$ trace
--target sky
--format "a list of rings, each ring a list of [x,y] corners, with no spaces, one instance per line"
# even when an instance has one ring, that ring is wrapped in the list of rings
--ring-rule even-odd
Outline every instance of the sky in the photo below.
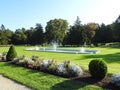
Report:
[[[98,23],[99,24],[103,23],[107,24],[105,25],[110,24],[116,20],[120,14],[120,0],[0,0],[0,25],[2,24],[7,28],[8,28],[13,31],[15,31],[15,30],[23,27],[27,29],[28,29],[31,27],[35,27],[36,23],[40,23],[45,29],[46,24],[49,20],[58,19],[60,18],[68,21],[69,25],[73,25],[78,15],[80,19],[82,24],[86,24],[92,22]]]

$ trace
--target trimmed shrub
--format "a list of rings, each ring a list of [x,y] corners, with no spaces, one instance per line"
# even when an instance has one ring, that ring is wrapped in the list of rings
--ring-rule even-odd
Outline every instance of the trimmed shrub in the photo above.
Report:
[[[6,61],[12,61],[17,55],[16,50],[15,52],[15,47],[12,45],[9,49],[9,50],[6,56]]]
[[[99,60],[95,59],[97,60],[92,60],[89,64],[89,69],[90,73],[94,79],[99,80],[101,80],[106,76],[107,72],[107,67],[106,63],[102,60]]]

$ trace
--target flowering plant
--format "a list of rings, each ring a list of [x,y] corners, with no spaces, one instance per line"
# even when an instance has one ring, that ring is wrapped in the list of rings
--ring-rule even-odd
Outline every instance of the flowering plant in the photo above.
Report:
[[[70,61],[65,61],[65,62],[58,64],[57,71],[58,75],[65,77],[74,77],[79,76],[83,74],[83,71],[78,65],[74,64],[70,64]]]
[[[15,64],[21,66],[27,67],[28,68],[37,70],[42,71],[44,72],[53,74],[64,77],[77,77],[82,75],[83,73],[83,69],[82,71],[81,67],[76,64],[71,64],[70,61],[65,61],[61,63],[57,64],[57,62],[53,60],[40,59],[38,56],[32,56],[31,58],[27,59],[26,60],[25,56],[21,56],[16,58],[15,58],[9,63]]]
[[[7,54],[8,53],[4,52],[0,54],[0,61],[5,61],[6,60],[6,56]]]
[[[116,73],[118,74],[114,74],[112,77],[112,83],[115,84],[115,85],[120,87],[120,73]]]

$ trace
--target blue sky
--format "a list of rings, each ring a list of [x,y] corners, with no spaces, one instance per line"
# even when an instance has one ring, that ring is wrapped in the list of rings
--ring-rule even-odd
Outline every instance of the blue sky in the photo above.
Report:
[[[106,24],[109,24],[115,21],[115,20],[120,14],[120,4],[119,6],[120,0],[0,0],[0,24],[4,24],[6,28],[8,28],[14,31],[19,28],[25,27],[24,28],[28,29],[31,27],[35,27],[36,22],[37,23],[41,23],[43,27],[45,27],[47,22],[52,19],[59,18],[65,19],[68,20],[70,26],[71,25],[72,25],[76,19],[77,16],[80,16],[79,17],[82,22],[82,24],[87,24],[85,23],[93,22],[101,24],[102,22]]]

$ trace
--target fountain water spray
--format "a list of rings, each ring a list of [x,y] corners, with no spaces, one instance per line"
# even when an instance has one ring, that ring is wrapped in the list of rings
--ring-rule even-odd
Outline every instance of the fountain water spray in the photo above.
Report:
[[[83,47],[81,47],[80,50],[81,53],[84,53],[85,52],[85,48]]]
[[[53,50],[56,51],[57,49],[57,44],[55,43],[53,43]]]

